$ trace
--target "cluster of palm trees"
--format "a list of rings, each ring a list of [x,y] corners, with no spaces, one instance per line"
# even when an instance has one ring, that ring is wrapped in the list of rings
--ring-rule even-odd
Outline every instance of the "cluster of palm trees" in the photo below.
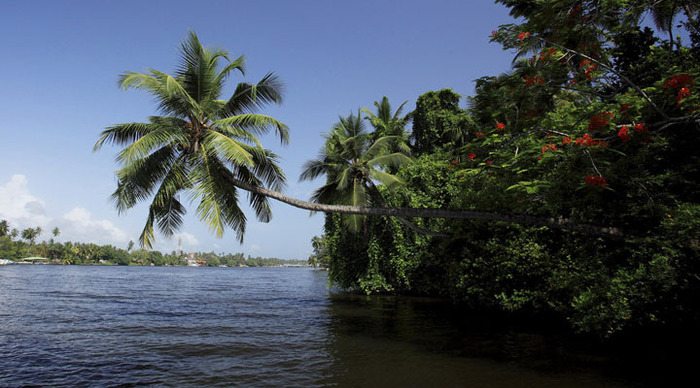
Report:
[[[408,140],[405,126],[408,120],[408,116],[401,116],[402,104],[393,114],[388,100],[385,96],[381,102],[374,102],[377,109],[376,114],[366,110],[367,118],[374,128],[374,132],[366,132],[365,123],[360,112],[343,117],[333,126],[317,159],[311,160],[306,163],[300,178],[304,180],[313,180],[321,176],[326,176],[326,183],[314,192],[311,199],[317,203],[350,205],[356,207],[384,207],[385,204],[375,182],[382,184],[389,188],[402,182],[394,173],[402,166],[410,162]],[[347,223],[352,231],[358,231],[363,218],[360,214],[346,217]]]
[[[282,86],[275,74],[269,73],[256,83],[239,82],[230,98],[220,99],[227,78],[236,72],[244,75],[246,59],[242,56],[232,59],[226,51],[205,48],[195,33],[190,33],[181,48],[181,63],[173,75],[152,69],[145,73],[127,72],[120,77],[120,87],[142,89],[155,97],[160,115],[150,117],[148,121],[118,124],[104,129],[95,145],[95,151],[108,144],[124,147],[116,156],[120,166],[117,171],[118,185],[112,197],[120,214],[143,201],[151,200],[146,221],[139,239],[141,247],[152,247],[156,228],[166,236],[171,236],[182,224],[186,210],[182,197],[197,204],[196,214],[220,238],[228,226],[242,242],[247,219],[239,204],[240,189],[247,191],[249,202],[259,220],[265,222],[271,219],[268,197],[305,210],[349,214],[348,221],[356,228],[364,215],[480,219],[551,225],[557,227],[577,226],[568,220],[539,218],[522,215],[508,215],[466,210],[395,208],[385,207],[375,183],[390,187],[401,182],[395,174],[400,166],[410,161],[405,127],[409,117],[401,114],[403,104],[393,112],[387,98],[375,103],[376,112],[364,111],[366,120],[375,128],[371,134],[364,130],[365,122],[360,112],[344,117],[332,128],[318,158],[307,163],[300,178],[310,180],[325,174],[326,183],[314,193],[312,201],[299,200],[282,194],[286,179],[275,154],[261,145],[258,136],[275,131],[283,145],[288,142],[288,127],[274,118],[258,112],[267,105],[282,103]]]

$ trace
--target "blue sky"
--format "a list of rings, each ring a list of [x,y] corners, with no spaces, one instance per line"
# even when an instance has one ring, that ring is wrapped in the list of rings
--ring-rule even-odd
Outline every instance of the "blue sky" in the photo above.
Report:
[[[146,206],[137,206],[125,215],[118,215],[109,198],[116,185],[113,147],[93,154],[92,147],[100,131],[110,124],[143,120],[156,111],[151,97],[139,91],[121,91],[117,86],[117,76],[124,71],[142,71],[151,68],[172,72],[178,61],[178,47],[190,29],[196,32],[206,46],[224,48],[234,55],[245,54],[248,63],[245,77],[232,80],[255,82],[270,70],[276,72],[286,85],[285,103],[265,110],[290,126],[291,143],[283,148],[271,136],[263,142],[279,154],[289,181],[286,193],[306,199],[321,181],[297,183],[302,164],[316,155],[323,142],[322,136],[340,116],[366,106],[386,95],[395,106],[406,100],[409,111],[420,93],[448,87],[465,96],[472,94],[474,79],[508,70],[512,55],[489,41],[488,34],[500,24],[512,22],[505,8],[486,0],[380,1],[295,1],[21,1],[0,3],[0,32],[3,50],[0,62],[0,87],[2,91],[0,130],[0,218],[7,219],[16,227],[40,225],[46,230],[58,225],[63,231],[61,240],[92,241],[125,247],[130,238],[136,241],[145,221]],[[321,233],[323,217],[274,202],[272,222],[263,225],[250,216],[244,243],[239,245],[232,232],[217,240],[195,217],[192,205],[181,234],[185,250],[232,252],[284,258],[306,258],[311,251],[310,238]],[[159,237],[155,248],[168,251],[176,247],[178,241]]]

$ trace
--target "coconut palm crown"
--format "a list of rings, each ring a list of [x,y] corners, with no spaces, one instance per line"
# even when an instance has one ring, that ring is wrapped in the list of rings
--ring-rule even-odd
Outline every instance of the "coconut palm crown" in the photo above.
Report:
[[[155,226],[164,236],[170,236],[181,227],[186,209],[181,196],[190,202],[197,203],[196,214],[220,238],[227,227],[231,228],[242,242],[247,219],[239,205],[238,190],[231,182],[242,182],[248,186],[281,190],[285,183],[285,176],[278,164],[276,155],[261,145],[258,136],[274,130],[284,145],[288,142],[288,127],[271,116],[258,113],[259,109],[271,103],[282,103],[281,85],[274,73],[268,73],[256,84],[238,83],[232,95],[227,99],[220,99],[225,82],[234,71],[244,75],[244,56],[231,60],[226,51],[203,47],[195,33],[190,33],[180,49],[180,65],[172,75],[152,69],[145,73],[127,72],[120,77],[119,84],[124,89],[136,88],[146,91],[155,97],[161,115],[150,117],[147,123],[137,122],[119,124],[105,128],[94,147],[98,151],[105,143],[124,147],[115,158],[120,165],[116,173],[118,184],[112,197],[120,214],[140,202],[150,201],[146,223],[139,239],[141,246],[152,247]],[[249,192],[248,200],[258,219],[264,222],[270,221],[271,213],[267,198],[259,193]]]
[[[388,172],[387,168],[396,168],[410,161],[409,157],[400,152],[392,152],[391,147],[397,141],[397,136],[381,136],[375,140],[373,134],[365,131],[363,120],[359,113],[340,118],[338,123],[333,126],[317,159],[311,160],[304,165],[300,180],[312,180],[322,175],[326,175],[326,184],[314,191],[311,200],[318,203],[348,205],[361,207],[376,206],[383,207],[383,202],[375,185],[375,181],[389,187],[402,182],[398,177]],[[357,215],[351,215],[346,219],[351,230],[357,231],[364,218]]]

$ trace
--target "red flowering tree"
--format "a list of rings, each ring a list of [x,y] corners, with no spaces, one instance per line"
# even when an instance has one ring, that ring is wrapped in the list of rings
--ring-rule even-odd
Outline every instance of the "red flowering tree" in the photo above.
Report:
[[[548,1],[500,0],[522,24],[502,25],[490,38],[513,52],[516,59],[510,72],[478,79],[467,110],[460,109],[454,97],[447,115],[437,96],[445,91],[427,93],[418,99],[413,138],[414,163],[398,172],[405,186],[385,196],[391,206],[438,207],[536,215],[554,220],[565,218],[589,224],[618,226],[624,232],[622,237],[601,237],[537,227],[478,221],[419,220],[418,224],[438,235],[419,234],[391,221],[376,218],[361,241],[346,241],[340,229],[329,227],[333,259],[330,273],[344,285],[372,292],[403,292],[445,296],[477,306],[512,311],[548,311],[565,318],[575,329],[605,336],[656,322],[699,323],[688,317],[700,315],[695,299],[700,286],[699,242],[700,231],[700,100],[694,86],[700,74],[700,20],[694,1],[676,1],[682,27],[691,39],[687,47],[670,38],[676,25],[655,31],[638,25],[639,15],[653,10],[654,1],[637,2],[580,0]]]

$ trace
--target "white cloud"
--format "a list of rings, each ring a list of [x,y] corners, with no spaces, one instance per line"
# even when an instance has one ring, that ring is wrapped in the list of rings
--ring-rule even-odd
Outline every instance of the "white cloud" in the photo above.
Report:
[[[179,245],[181,241],[183,248],[192,247],[199,245],[198,239],[193,235],[189,233],[185,232],[182,232],[173,234],[172,240]]]
[[[0,219],[6,220],[15,227],[22,228],[40,226],[45,228],[52,219],[46,215],[44,202],[30,193],[27,187],[27,178],[23,175],[17,174],[12,176],[8,182],[0,186]]]
[[[41,226],[46,233],[56,225],[61,230],[60,239],[66,241],[91,242],[105,244],[122,244],[129,241],[129,236],[122,230],[114,225],[111,221],[104,219],[95,219],[87,209],[76,207],[56,220],[47,214],[44,201],[29,192],[28,185],[28,178],[20,173],[12,176],[8,182],[0,186],[0,219],[6,219],[12,226],[20,229],[30,227]]]
[[[64,214],[59,223],[61,234],[63,240],[69,240],[107,244],[118,244],[127,243],[130,239],[128,235],[122,230],[114,225],[111,221],[104,219],[94,219],[91,213],[87,210],[81,207],[77,207]]]

